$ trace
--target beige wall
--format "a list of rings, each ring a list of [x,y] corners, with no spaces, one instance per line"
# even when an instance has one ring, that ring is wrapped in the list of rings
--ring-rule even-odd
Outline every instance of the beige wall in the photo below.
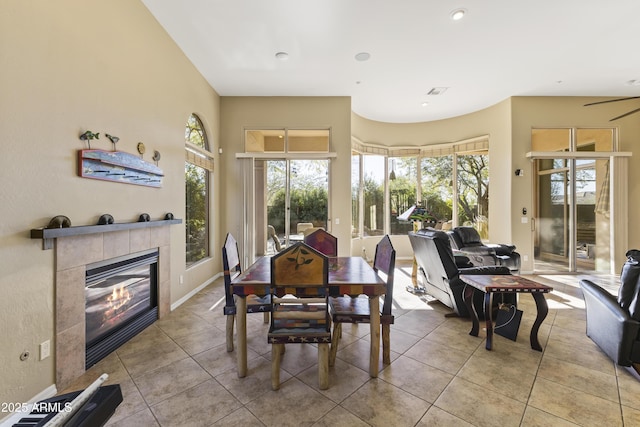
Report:
[[[54,355],[54,250],[42,250],[42,242],[30,239],[30,229],[44,227],[52,216],[66,214],[75,225],[95,224],[102,213],[111,213],[118,222],[135,221],[140,213],[147,212],[154,219],[161,219],[166,212],[173,212],[176,218],[184,218],[184,126],[190,113],[199,114],[217,152],[219,117],[219,98],[141,3],[133,0],[79,0],[37,1],[3,0],[0,19],[0,175],[3,181],[0,187],[0,291],[0,402],[24,402],[54,384],[54,357],[38,361],[38,344],[50,339]],[[92,144],[92,148],[112,149],[104,133],[112,133],[120,138],[117,149],[135,154],[137,141],[143,141],[148,149],[144,159],[150,161],[154,149],[163,154],[159,165],[165,173],[163,187],[159,189],[79,178],[76,171],[76,150],[86,147],[77,137],[87,129],[101,133],[100,139]],[[175,224],[171,229],[171,300],[177,301],[220,270],[220,258],[215,258],[185,273],[184,226]],[[32,356],[23,363],[18,357],[25,350]],[[185,275],[185,284],[179,285],[179,275]]]
[[[221,189],[221,198],[226,201],[219,209],[222,233],[231,232],[241,245],[243,233],[243,198],[246,197],[243,187],[242,164],[248,160],[236,160],[236,153],[244,152],[244,129],[271,129],[275,128],[308,129],[331,129],[331,144],[330,151],[337,153],[337,157],[331,160],[330,185],[331,205],[329,215],[332,221],[330,230],[338,239],[340,253],[349,253],[351,241],[351,195],[350,191],[351,113],[350,97],[221,97],[221,144],[224,150],[221,159],[221,173],[225,181]]]

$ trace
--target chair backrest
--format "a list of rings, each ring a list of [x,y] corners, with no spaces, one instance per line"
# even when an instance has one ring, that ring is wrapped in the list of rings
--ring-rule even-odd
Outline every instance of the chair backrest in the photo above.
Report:
[[[234,237],[229,233],[227,233],[222,249],[223,272],[224,276],[225,292],[226,306],[231,307],[235,305],[232,292],[231,291],[231,281],[241,273],[241,267],[239,259],[239,253],[237,243]]]
[[[386,290],[382,312],[383,315],[390,315],[392,310],[393,294],[394,276],[396,252],[388,235],[385,235],[380,242],[376,245],[376,249],[373,267],[376,272],[383,272],[386,276]]]
[[[328,307],[328,258],[324,255],[302,242],[297,242],[271,258],[271,276],[272,292],[271,325],[269,333],[269,343],[299,343],[310,342],[307,338],[321,334],[325,343],[329,343],[331,322]],[[292,295],[297,298],[292,298],[285,295]]]
[[[312,247],[320,252],[325,255],[331,257],[336,257],[338,250],[338,245],[337,238],[323,229],[319,228],[304,237],[304,243]]]
[[[445,279],[450,281],[459,275],[459,270],[456,264],[449,238],[445,232],[428,228],[417,231],[416,233],[409,232],[410,241],[413,248],[417,263],[425,272],[429,281],[435,280],[436,282],[440,282]]]
[[[640,320],[640,251],[633,249],[626,252],[627,259],[622,269],[620,279],[621,285],[618,291],[617,301],[623,310],[627,312],[635,320]]]
[[[481,238],[478,232],[475,228],[468,226],[461,226],[453,228],[453,233],[458,237],[457,241],[461,244],[458,249],[466,247],[475,246],[483,246]]]
[[[296,228],[297,235],[298,234],[302,234],[306,229],[311,228],[313,227],[313,223],[305,222],[300,222],[302,223],[297,223]]]
[[[324,229],[323,227],[311,227],[305,229],[302,234],[306,237],[308,235],[314,232],[319,229],[325,230]]]
[[[275,229],[272,225],[268,225],[267,228],[268,236],[271,237],[274,243],[276,251],[281,252],[282,248],[280,241],[275,231]]]
[[[327,295],[328,277],[328,257],[303,242],[298,242],[282,251],[271,258],[271,283],[275,294],[280,297],[290,294],[300,297],[307,297],[323,296]]]

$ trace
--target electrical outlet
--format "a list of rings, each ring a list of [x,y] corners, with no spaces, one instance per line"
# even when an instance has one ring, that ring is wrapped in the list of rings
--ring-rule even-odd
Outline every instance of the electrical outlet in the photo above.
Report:
[[[50,356],[50,340],[46,340],[40,344],[40,360],[43,360]]]
[[[183,275],[180,275],[179,277],[179,281],[180,285],[184,284],[184,280]]]

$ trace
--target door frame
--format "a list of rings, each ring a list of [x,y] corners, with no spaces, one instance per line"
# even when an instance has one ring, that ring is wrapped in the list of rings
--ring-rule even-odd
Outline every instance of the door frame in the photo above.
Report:
[[[331,160],[337,158],[337,153],[333,152],[325,153],[250,153],[236,153],[236,158],[242,161],[243,188],[242,209],[243,223],[239,242],[242,242],[242,248],[239,248],[242,255],[243,267],[250,265],[255,261],[257,250],[257,241],[266,240],[266,224],[263,218],[258,221],[255,215],[256,184],[260,183],[264,185],[263,177],[258,177],[256,173],[256,160],[328,160],[328,178],[327,223],[331,224],[332,213],[331,206]],[[265,225],[257,229],[258,222]]]
[[[631,152],[528,152],[525,156],[531,160],[544,159],[565,159],[572,160],[570,170],[570,179],[575,182],[575,160],[584,159],[592,160],[609,159],[610,175],[610,243],[609,247],[610,261],[610,274],[618,274],[627,251],[628,239],[628,159],[632,154]],[[531,161],[531,174],[534,178],[532,196],[532,206],[536,206],[535,216],[537,213],[537,200],[538,196],[537,179],[537,173],[535,162]],[[539,220],[534,216],[531,229],[531,254],[534,254],[534,247]],[[570,239],[570,261],[573,257],[574,262],[569,265],[569,273],[576,273],[575,256],[575,242]],[[574,231],[569,234],[575,236],[575,210],[570,208],[570,226]],[[575,197],[571,197],[571,205],[575,205]],[[535,254],[532,261],[535,272]],[[572,255],[571,250],[572,245],[574,247]],[[571,192],[575,192],[573,186]]]

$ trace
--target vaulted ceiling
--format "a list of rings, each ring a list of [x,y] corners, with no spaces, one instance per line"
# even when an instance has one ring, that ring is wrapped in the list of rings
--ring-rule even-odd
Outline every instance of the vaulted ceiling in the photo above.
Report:
[[[512,96],[596,96],[619,97],[640,95],[640,55],[638,51],[640,8],[639,0],[547,0],[529,1],[507,0],[394,0],[141,0],[211,85],[221,96],[351,96],[354,113],[372,120],[401,123],[432,121],[461,115],[485,108]],[[466,12],[461,20],[453,20],[451,14],[461,8]],[[636,104],[620,106],[622,113],[640,105],[640,100]]]

